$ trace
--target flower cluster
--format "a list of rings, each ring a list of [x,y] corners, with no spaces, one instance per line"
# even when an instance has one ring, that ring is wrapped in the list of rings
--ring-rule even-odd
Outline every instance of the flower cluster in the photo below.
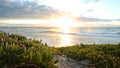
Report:
[[[0,43],[3,42],[4,39],[2,38],[0,38]]]
[[[19,48],[21,49],[24,48],[24,44],[19,44]]]

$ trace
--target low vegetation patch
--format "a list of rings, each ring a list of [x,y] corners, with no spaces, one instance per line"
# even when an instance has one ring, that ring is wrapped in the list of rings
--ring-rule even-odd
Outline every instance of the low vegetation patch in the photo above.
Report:
[[[2,32],[0,32],[0,68],[5,68],[3,67],[12,68],[25,68],[30,66],[33,67],[31,66],[38,68],[36,67],[41,68],[55,68],[54,63],[54,54],[47,45],[47,44],[42,42],[42,40],[40,41],[28,39],[25,37],[21,35],[15,34],[10,34]]]
[[[56,50],[56,54],[63,55],[67,55],[69,57],[74,59],[78,61],[84,60],[88,59],[86,60],[89,60],[89,64],[94,65],[94,68],[119,68],[120,66],[120,44],[113,44],[115,45],[111,44],[102,44],[104,45],[100,44],[102,45],[92,44],[91,45],[85,44],[87,45],[83,44],[78,44],[78,45],[66,47],[56,48],[57,52]],[[104,63],[101,63],[102,62]]]

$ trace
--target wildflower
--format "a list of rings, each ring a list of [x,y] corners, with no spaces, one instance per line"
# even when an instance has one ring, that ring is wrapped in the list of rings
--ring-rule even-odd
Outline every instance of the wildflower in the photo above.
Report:
[[[20,49],[24,48],[24,44],[20,44],[19,47]]]
[[[0,43],[3,42],[3,38],[0,38]]]

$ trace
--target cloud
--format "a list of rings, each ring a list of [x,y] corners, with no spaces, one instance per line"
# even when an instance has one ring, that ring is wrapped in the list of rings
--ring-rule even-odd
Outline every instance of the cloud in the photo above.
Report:
[[[99,2],[99,0],[83,0],[84,3],[94,3]]]
[[[85,22],[108,22],[113,20],[104,19],[94,18],[81,17],[80,17],[77,19]]]
[[[64,15],[64,12],[66,15],[66,12],[62,11],[59,10],[62,9],[60,8],[64,9],[68,11],[68,14],[72,14],[74,18],[78,21],[89,22],[97,22],[102,21],[100,22],[116,21],[120,21],[120,19],[114,20],[108,20],[104,19],[92,18],[86,16],[83,14],[88,14],[89,12],[93,12],[94,10],[94,8],[97,2],[98,4],[99,0],[74,0],[77,2],[75,2],[71,0],[61,0],[63,1],[59,0],[55,0],[58,1],[59,2],[51,2],[51,0],[0,0],[0,19],[42,19],[49,18],[53,16],[58,17],[56,16]],[[60,9],[57,9],[53,7],[57,7],[55,6],[59,7]],[[75,13],[79,14],[81,14],[77,16],[73,14],[77,14]],[[52,3],[58,3],[57,5],[55,4],[55,5]],[[67,1],[67,3],[68,3],[70,4],[66,4]],[[61,3],[64,2],[66,3]],[[52,0],[54,1],[56,1],[54,0]],[[72,5],[74,6],[71,6]]]
[[[49,0],[0,0],[0,19],[14,19],[21,18],[19,19],[32,18],[45,18],[49,16],[51,16],[55,14],[57,15],[58,13],[58,15],[62,13],[67,11],[69,13],[73,14],[77,14],[78,16],[78,14],[82,15],[80,14],[84,15],[86,13],[94,11],[94,9],[92,9],[92,6],[94,6],[94,3],[98,2],[98,0],[74,0],[76,1],[70,0],[51,0],[53,1]],[[65,10],[63,12],[59,11],[61,10]],[[80,6],[82,7],[77,7]],[[85,3],[87,4],[84,4]]]
[[[59,10],[62,11],[67,12],[73,14],[77,16],[79,15],[83,15],[87,14],[89,10],[93,10],[91,12],[95,10],[95,6],[96,8],[99,4],[99,0],[51,0],[53,1],[49,0],[37,0],[38,2],[42,2],[46,5]]]
[[[120,19],[104,19],[96,18],[88,17],[84,17],[78,16],[80,17],[73,17],[76,21],[81,22],[113,22],[118,21],[119,23]]]
[[[78,16],[80,17],[74,17],[75,20],[79,22],[110,22],[114,20],[108,19],[104,19],[94,18],[88,17],[90,18],[84,17]],[[115,20],[113,21],[117,21],[119,20]]]
[[[28,18],[33,18],[31,19],[35,18],[39,18],[37,19],[42,18],[44,18],[48,16],[50,16],[54,14],[58,13],[58,11],[52,8],[45,5],[41,5],[34,1],[30,1],[18,0],[13,0],[15,1],[9,0],[0,0],[0,18],[3,19],[12,19],[23,18],[21,19]]]

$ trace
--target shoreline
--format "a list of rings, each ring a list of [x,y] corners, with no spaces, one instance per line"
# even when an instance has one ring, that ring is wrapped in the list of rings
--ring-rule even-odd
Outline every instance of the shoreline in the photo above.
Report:
[[[119,29],[120,27],[116,28],[118,27],[114,28],[108,28],[104,27],[100,28],[80,28],[78,29],[76,28],[72,30],[71,28],[70,30],[66,32],[67,31],[63,31],[65,30],[61,28],[62,29],[48,28],[22,28],[18,27],[16,28],[0,28],[0,30],[5,30],[3,31],[8,32],[12,34],[17,34],[15,33],[20,34],[26,36],[27,38],[31,38],[34,39],[34,38],[39,40],[42,39],[44,43],[45,42],[49,43],[48,44],[48,45],[53,46],[58,45],[64,43],[66,44],[64,45],[69,45],[67,44],[73,45],[81,43],[86,44],[94,44],[92,43],[101,44],[116,44],[120,42],[119,39],[120,41],[119,37],[120,39],[119,33]],[[67,43],[61,40],[65,39],[64,40],[66,39],[63,37],[67,36],[67,40],[69,36],[69,41],[71,42]],[[51,43],[52,42],[54,43]]]
[[[120,66],[119,64],[120,58],[120,43],[116,44],[77,44],[73,46],[63,47],[57,48],[53,47],[49,47],[47,43],[43,43],[42,40],[28,39],[24,36],[17,34],[11,34],[3,32],[0,32],[0,53],[1,57],[0,58],[0,63],[3,65],[0,65],[0,67],[3,67],[7,65],[13,68],[13,66],[20,65],[25,65],[25,66],[30,64],[35,65],[36,65],[41,68],[56,68],[55,64],[56,60],[60,60],[58,61],[58,65],[60,62],[60,65],[67,66],[71,68],[70,66],[71,64],[74,68],[74,65],[79,65],[78,62],[76,64],[76,61],[79,61],[89,60],[88,64],[92,64],[95,68],[99,67],[98,66],[102,68],[105,67],[112,68],[116,67]],[[105,61],[106,64],[103,64],[99,65],[93,63],[98,63],[102,61]],[[57,55],[59,55],[59,58],[56,59],[53,57]],[[61,62],[66,62],[66,61],[68,62],[64,64]],[[68,60],[65,60],[69,58],[72,58]],[[67,64],[69,63],[70,65]],[[63,56],[64,54],[64,58]],[[68,57],[65,57],[66,56]],[[111,66],[112,64],[112,67]]]

